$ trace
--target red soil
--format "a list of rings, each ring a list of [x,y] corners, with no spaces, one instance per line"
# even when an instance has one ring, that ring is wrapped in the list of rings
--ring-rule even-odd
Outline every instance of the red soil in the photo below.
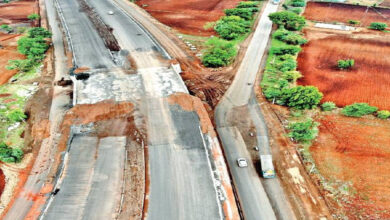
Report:
[[[0,5],[0,24],[10,24],[23,22],[27,22],[28,21],[27,17],[28,15],[38,11],[38,6],[37,2],[34,1],[36,0],[32,0],[28,1],[27,0],[23,1],[17,1],[5,4]]]
[[[0,168],[0,197],[3,192],[5,185],[5,176],[2,170]]]
[[[384,0],[380,5],[380,6],[385,7],[390,7],[390,0]]]
[[[375,8],[363,6],[344,4],[336,3],[314,2],[308,2],[305,10],[304,15],[307,19],[315,21],[332,22],[342,22],[346,23],[350,20],[356,20],[360,21],[363,26],[369,26],[371,22],[382,22],[387,23],[390,27],[390,9],[379,8]]]
[[[215,21],[224,15],[223,10],[227,8],[234,8],[240,0],[165,0],[140,0],[135,2],[140,6],[147,5],[147,7],[143,7],[145,10],[157,19],[164,24],[174,28],[175,29],[184,34],[203,36],[215,35],[214,30],[206,30],[203,28],[206,23]]]
[[[390,145],[390,125],[388,121],[378,119],[360,118],[350,118],[339,115],[327,115],[319,119],[321,124],[320,129],[320,134],[318,138],[310,149],[317,166],[321,174],[328,180],[332,180],[351,181],[353,190],[357,190],[355,194],[352,193],[348,200],[352,203],[345,202],[342,206],[350,219],[390,219]]]
[[[16,39],[19,35],[14,35],[2,33],[0,31],[0,44],[3,48],[0,48],[0,85],[7,83],[10,78],[15,74],[17,73],[17,70],[8,70],[5,68],[8,64],[8,61],[12,59],[23,59],[26,57],[25,56],[17,52]]]
[[[390,109],[390,59],[390,43],[388,39],[381,38],[371,39],[355,39],[341,35],[335,35],[326,37],[322,39],[315,39],[311,40],[303,47],[303,51],[298,55],[298,68],[304,76],[297,82],[302,85],[315,85],[324,95],[323,102],[328,101],[333,101],[340,107],[357,102],[365,102],[382,109]],[[350,70],[344,71],[337,69],[337,61],[340,59],[355,59],[355,66]]]

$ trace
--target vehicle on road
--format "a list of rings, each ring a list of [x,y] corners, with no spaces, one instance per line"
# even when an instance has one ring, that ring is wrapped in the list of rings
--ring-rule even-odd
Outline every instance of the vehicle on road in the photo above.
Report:
[[[275,172],[274,167],[272,161],[272,155],[260,155],[261,168],[263,177],[266,178],[274,178],[275,176]]]
[[[238,158],[237,161],[239,167],[244,168],[242,167],[247,167],[248,165],[248,164],[245,158]]]
[[[272,3],[276,5],[278,5],[280,2],[280,0],[273,0]]]
[[[113,15],[114,13],[114,12],[110,10],[111,11],[108,11],[109,16],[110,15]]]

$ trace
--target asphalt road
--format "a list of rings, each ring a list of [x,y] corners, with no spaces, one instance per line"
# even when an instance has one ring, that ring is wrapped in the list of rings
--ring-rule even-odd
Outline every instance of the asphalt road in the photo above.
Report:
[[[231,152],[225,155],[232,175],[235,188],[238,195],[241,208],[246,220],[269,219],[293,219],[295,218],[277,178],[266,180],[260,180],[260,176],[256,171],[255,167],[251,166],[245,169],[238,169],[236,162],[237,157],[245,157],[249,159],[249,154],[243,141],[241,136],[237,134],[237,130],[234,123],[229,123],[226,118],[229,112],[234,111],[235,107],[249,105],[249,111],[247,112],[251,117],[257,128],[257,138],[260,145],[269,149],[269,144],[267,130],[256,101],[251,103],[251,97],[253,97],[253,86],[255,82],[256,76],[259,70],[263,54],[266,52],[266,48],[272,27],[272,23],[268,17],[269,14],[277,11],[278,5],[273,5],[270,0],[266,6],[262,14],[259,22],[252,39],[249,45],[243,60],[233,81],[223,98],[218,105],[215,112],[215,118],[218,133],[222,141],[225,152]]]
[[[59,185],[60,190],[49,203],[47,211],[42,215],[43,219],[56,219],[60,220],[77,219],[111,219],[116,213],[116,209],[119,205],[121,190],[122,172],[123,172],[126,137],[112,137],[104,138],[99,141],[98,137],[80,136],[76,136],[71,143],[69,154],[69,159],[66,163],[65,170],[65,176]]]

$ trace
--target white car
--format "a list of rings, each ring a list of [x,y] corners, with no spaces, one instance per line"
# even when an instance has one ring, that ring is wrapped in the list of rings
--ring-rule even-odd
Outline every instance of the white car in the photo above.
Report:
[[[247,167],[248,165],[248,164],[245,158],[238,158],[237,161],[239,167],[244,168],[242,167]]]
[[[110,10],[111,11],[108,11],[109,16],[110,15],[113,15],[114,13],[114,12]]]

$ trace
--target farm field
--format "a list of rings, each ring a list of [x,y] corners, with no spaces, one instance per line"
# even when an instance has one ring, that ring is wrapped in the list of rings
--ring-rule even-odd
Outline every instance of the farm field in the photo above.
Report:
[[[168,2],[164,0],[140,0],[135,2],[145,10],[162,23],[173,28],[178,31],[184,34],[203,36],[217,35],[213,30],[205,30],[204,25],[209,22],[214,22],[224,15],[223,10],[227,8],[233,8],[241,0],[172,0]]]
[[[327,179],[328,184],[342,191],[343,194],[340,200],[345,212],[350,219],[390,219],[390,180],[390,139],[390,122],[373,118],[350,118],[338,115],[331,114],[320,117],[318,121],[321,123],[320,130],[320,135],[314,143],[310,150],[317,167],[323,177]],[[342,185],[337,181],[342,181],[344,185]]]
[[[23,1],[17,1],[5,4],[0,5],[0,24],[12,24],[16,23],[27,22],[28,20],[26,15],[28,15],[37,11],[38,7],[37,2],[33,0],[28,1],[27,0]]]
[[[389,89],[390,83],[390,59],[390,39],[375,35],[358,35],[338,34],[331,34],[323,33],[321,37],[316,39],[312,39],[303,47],[303,51],[298,55],[298,68],[304,76],[297,82],[302,85],[315,85],[324,95],[323,102],[330,101],[334,102],[340,107],[357,102],[365,102],[382,109],[390,109],[390,93]],[[355,66],[350,70],[341,71],[337,67],[337,61],[341,59],[355,59]],[[306,29],[305,34],[309,37],[320,33],[316,31]]]
[[[328,22],[341,22],[346,23],[350,20],[356,20],[360,21],[362,26],[369,26],[371,22],[380,22],[387,23],[390,27],[390,9],[380,8],[367,8],[366,6],[350,5],[337,3],[315,2],[308,2],[306,9],[303,15],[309,20],[315,21]]]

